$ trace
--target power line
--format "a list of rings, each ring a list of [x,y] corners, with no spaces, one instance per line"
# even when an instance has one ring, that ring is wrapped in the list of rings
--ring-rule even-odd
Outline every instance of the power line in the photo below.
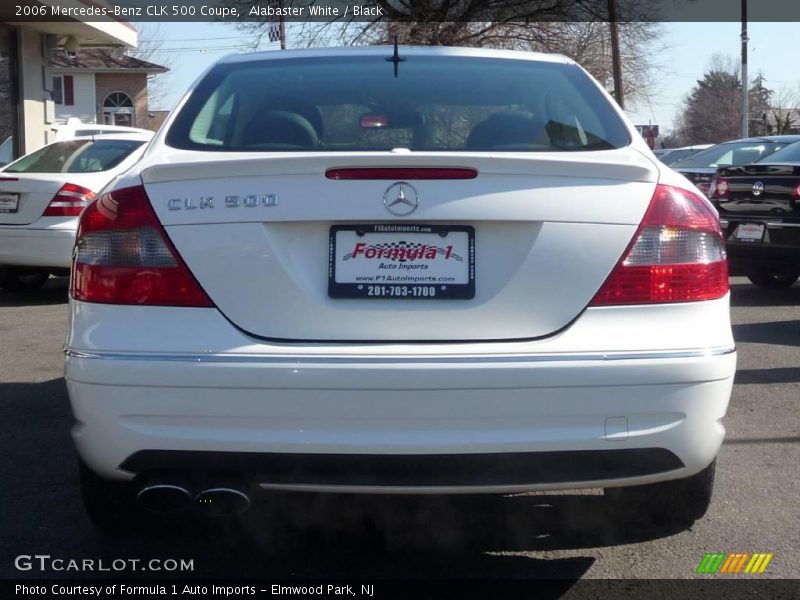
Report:
[[[153,43],[176,42],[188,42],[207,41],[224,40],[237,39],[241,39],[242,36],[225,36],[223,37],[199,38],[185,38],[153,39],[149,39],[139,40],[139,43]]]
[[[238,45],[236,46],[216,46],[194,47],[159,49],[155,54],[167,54],[171,53],[192,52],[198,51],[205,52],[210,52],[234,50],[241,50],[254,49],[252,45]],[[135,57],[136,51],[132,51],[131,55]],[[149,50],[143,50],[143,52],[149,52]]]

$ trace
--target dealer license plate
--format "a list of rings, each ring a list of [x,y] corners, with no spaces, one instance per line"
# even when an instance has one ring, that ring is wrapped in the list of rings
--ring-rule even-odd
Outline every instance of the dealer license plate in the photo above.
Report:
[[[328,296],[337,298],[432,300],[445,299],[472,299],[475,294],[475,232],[472,226],[450,226],[407,224],[374,224],[370,225],[337,225],[330,228]]]
[[[737,226],[734,235],[735,239],[739,241],[752,242],[759,242],[763,240],[765,228],[764,224],[752,223],[742,223]]]
[[[19,194],[5,193],[0,193],[0,213],[12,213],[17,212],[18,208],[19,198]]]

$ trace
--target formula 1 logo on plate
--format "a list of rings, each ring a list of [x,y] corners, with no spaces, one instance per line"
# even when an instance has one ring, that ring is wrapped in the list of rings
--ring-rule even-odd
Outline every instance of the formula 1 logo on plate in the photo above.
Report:
[[[402,262],[420,260],[435,260],[441,258],[445,260],[455,260],[463,263],[463,257],[455,252],[452,245],[444,246],[434,246],[423,243],[410,243],[403,241],[372,244],[357,242],[353,251],[343,256],[343,261],[360,258],[368,260],[386,260]]]

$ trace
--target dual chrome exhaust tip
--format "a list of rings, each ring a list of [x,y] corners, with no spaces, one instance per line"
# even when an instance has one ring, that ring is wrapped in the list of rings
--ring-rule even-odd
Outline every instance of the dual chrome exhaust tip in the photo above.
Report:
[[[199,486],[195,492],[192,486],[180,482],[157,479],[149,481],[142,486],[137,495],[137,502],[143,508],[151,512],[162,514],[174,513],[194,507],[203,513],[215,516],[234,516],[245,512],[251,505],[250,496],[247,492],[245,486],[228,482]]]

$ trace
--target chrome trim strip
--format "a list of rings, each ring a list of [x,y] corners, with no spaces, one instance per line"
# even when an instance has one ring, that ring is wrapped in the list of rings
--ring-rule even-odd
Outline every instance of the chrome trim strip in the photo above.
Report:
[[[371,365],[388,364],[446,364],[477,363],[528,363],[602,361],[697,358],[726,355],[736,352],[735,344],[694,350],[673,350],[638,352],[526,354],[512,355],[487,355],[442,356],[420,355],[409,357],[366,355],[343,356],[339,355],[270,355],[234,354],[177,354],[134,353],[91,351],[81,351],[67,348],[63,351],[68,357],[93,360],[206,363],[291,365],[306,364],[367,364]]]
[[[785,222],[768,221],[765,225],[769,228],[800,228],[800,223],[790,222],[789,223]],[[720,219],[720,227],[727,227],[730,222],[726,220]],[[741,218],[741,222],[748,222],[745,218]]]
[[[779,222],[767,222],[766,225],[771,228],[800,228],[800,223],[796,223],[790,222],[791,223]]]
[[[593,489],[655,483],[678,477],[688,471],[686,467],[656,473],[611,479],[529,484],[521,484],[434,486],[396,486],[362,485],[308,484],[296,483],[278,484],[266,482],[257,483],[258,487],[264,490],[346,494],[350,493],[365,494],[410,494],[417,495],[442,494],[513,494],[573,489]]]

